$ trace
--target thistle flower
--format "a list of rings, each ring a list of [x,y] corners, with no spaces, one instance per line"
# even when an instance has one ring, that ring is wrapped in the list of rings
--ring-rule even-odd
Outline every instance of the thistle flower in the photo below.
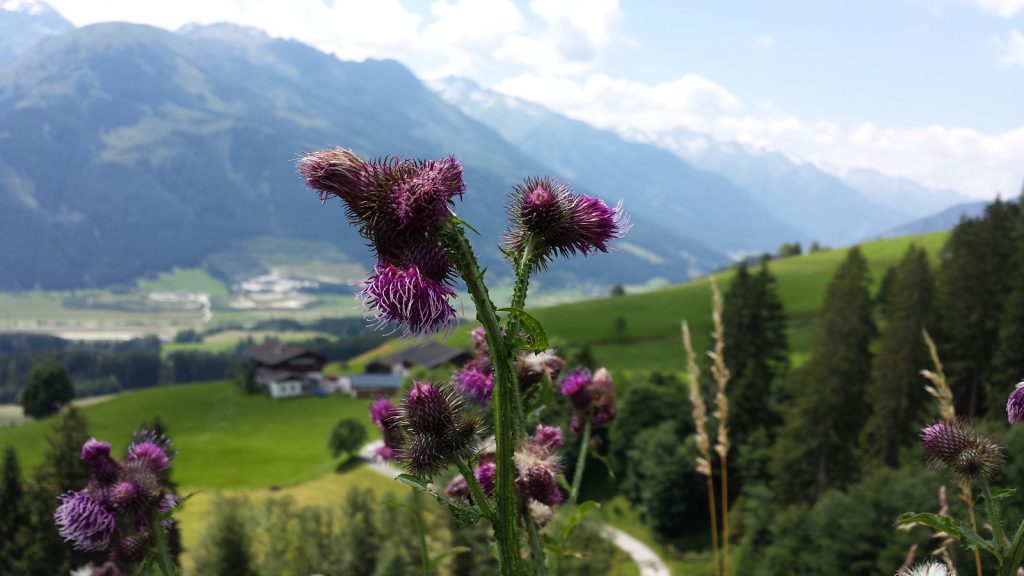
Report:
[[[378,427],[382,434],[384,445],[377,449],[376,453],[377,457],[385,461],[397,460],[401,455],[401,450],[405,437],[400,420],[400,412],[388,399],[380,398],[370,408],[371,421]]]
[[[897,576],[954,576],[947,566],[941,562],[931,561],[932,562],[921,563],[897,573]]]
[[[531,440],[533,444],[546,449],[552,453],[563,445],[563,434],[561,428],[557,426],[543,425],[539,425],[536,429],[534,435]]]
[[[404,336],[423,335],[454,327],[457,323],[457,313],[448,300],[455,297],[454,288],[421,274],[416,264],[404,269],[390,264],[378,264],[371,275],[364,282],[364,289],[357,294],[363,299],[364,309],[378,327],[393,325],[404,326]]]
[[[588,419],[592,427],[600,427],[606,425],[615,419],[617,415],[617,408],[614,389],[609,371],[605,368],[601,368],[591,376],[588,370],[582,369],[575,370],[564,378],[561,384],[561,394],[568,396],[574,409],[570,427],[576,433],[580,433]]]
[[[929,465],[938,468],[947,468],[967,481],[979,478],[992,478],[1002,467],[1004,457],[1003,448],[988,438],[969,430],[961,423],[940,422],[926,427],[922,432],[921,438],[927,454]]]
[[[487,461],[478,465],[474,471],[474,475],[481,488],[487,496],[494,496],[497,467],[493,461]]]
[[[548,506],[558,506],[564,499],[558,484],[557,478],[561,471],[561,467],[556,457],[546,449],[532,443],[528,443],[515,452],[514,459],[516,466],[516,486],[519,492],[525,496]]]
[[[466,364],[460,372],[455,375],[453,379],[464,397],[482,405],[490,401],[494,386],[494,375],[489,364],[482,365],[478,362],[473,361]]]
[[[468,498],[470,495],[470,490],[466,478],[460,474],[453,477],[445,489],[445,494],[450,498]]]
[[[143,429],[133,434],[133,440],[128,449],[128,458],[143,461],[154,473],[160,473],[168,470],[175,455],[170,440],[164,435]]]
[[[1024,381],[1017,383],[1015,388],[1010,394],[1008,398],[1006,407],[1009,423],[1013,424],[1024,423]]]
[[[474,329],[470,332],[470,337],[473,344],[475,354],[477,358],[488,359],[490,358],[490,350],[486,338],[486,329],[481,326]]]
[[[533,238],[536,243],[537,266],[543,267],[555,254],[565,257],[579,253],[585,256],[595,251],[608,252],[608,242],[625,234],[629,229],[628,219],[622,211],[621,203],[610,209],[602,200],[590,196],[574,194],[566,185],[546,177],[542,178],[529,178],[515,188],[508,206],[508,212],[513,223],[512,227],[505,233],[504,248],[515,254],[521,254],[525,248],[528,238]]]
[[[413,474],[430,476],[452,461],[464,459],[471,455],[476,444],[479,422],[476,418],[466,413],[458,396],[450,387],[441,387],[429,382],[425,383],[416,381],[402,403],[402,422],[406,435],[410,440],[407,453],[402,455]]]
[[[554,349],[549,349],[539,353],[522,352],[517,356],[516,365],[520,387],[527,388],[542,381],[546,375],[552,380],[557,380],[565,364],[563,360],[554,354]]]
[[[72,542],[75,549],[87,552],[103,551],[109,548],[115,529],[115,516],[104,508],[100,502],[83,492],[71,492],[61,497],[61,504],[53,515],[59,534],[67,541]]]
[[[92,476],[102,483],[107,484],[113,482],[117,476],[119,471],[119,465],[110,455],[110,444],[92,438],[83,445],[81,452],[81,459],[89,464]]]
[[[383,426],[384,422],[389,418],[398,416],[398,410],[390,400],[386,398],[379,398],[370,408],[370,416],[373,423],[379,427]]]
[[[351,206],[358,206],[367,188],[365,164],[356,154],[349,150],[337,147],[329,150],[322,150],[305,154],[299,159],[298,170],[305,179],[307,186],[318,191],[323,203],[331,196],[337,196]]]

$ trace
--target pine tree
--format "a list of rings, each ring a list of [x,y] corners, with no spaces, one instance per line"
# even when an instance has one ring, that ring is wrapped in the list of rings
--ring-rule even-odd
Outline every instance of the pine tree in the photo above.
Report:
[[[771,466],[776,492],[784,502],[812,501],[827,488],[844,485],[856,479],[859,471],[856,456],[858,436],[867,414],[863,391],[870,374],[871,356],[869,347],[875,332],[867,262],[857,247],[850,250],[827,289],[823,306],[817,321],[816,336],[810,361],[794,373],[793,400],[788,410],[775,447]]]
[[[249,523],[246,514],[249,503],[245,498],[226,498],[220,497],[213,503],[212,520],[203,537],[202,544],[195,560],[196,573],[214,576],[253,576],[257,573],[253,568],[253,560],[250,541],[251,536],[246,528]]]
[[[1000,393],[989,393],[986,383],[990,381],[993,355],[997,348],[1003,308],[1011,289],[1014,247],[1011,241],[1021,224],[1017,205],[997,201],[987,208],[983,218],[962,221],[954,230],[943,251],[939,279],[939,304],[943,317],[943,336],[939,342],[958,413],[970,417],[1001,410]]]
[[[730,428],[732,439],[742,452],[743,443],[759,428],[771,437],[780,420],[776,405],[776,390],[779,379],[788,369],[788,347],[783,306],[777,294],[774,277],[769,270],[767,260],[763,260],[756,275],[750,274],[745,263],[741,263],[725,297],[723,315],[726,342],[725,359],[732,376],[729,385],[730,407]]]
[[[12,570],[22,556],[21,551],[15,545],[15,538],[19,529],[26,524],[27,518],[25,496],[21,476],[21,471],[16,452],[12,446],[8,446],[4,452],[3,467],[0,471],[0,560],[0,576],[13,576],[18,573]]]
[[[1003,309],[996,350],[994,356],[989,381],[996,396],[1008,394],[1014,384],[1024,379],[1024,210],[1020,210],[1021,220],[1013,238],[1014,258],[1012,265],[1012,288]]]
[[[28,520],[18,532],[15,538],[15,545],[22,551],[23,564],[17,566],[16,573],[33,574],[65,574],[91,561],[101,560],[102,556],[84,554],[76,551],[60,537],[53,522],[53,514],[58,504],[58,497],[67,492],[84,488],[88,477],[88,468],[80,458],[81,447],[89,437],[87,423],[81,412],[72,407],[66,411],[54,422],[42,462],[34,473],[34,480],[26,498]]]
[[[872,375],[865,393],[872,411],[862,434],[864,454],[867,461],[893,466],[899,465],[900,448],[914,441],[918,432],[918,417],[925,405],[926,396],[919,371],[930,362],[928,352],[921,339],[922,329],[932,327],[935,316],[935,283],[926,251],[912,244],[893,273],[887,303],[886,324],[872,368]]]

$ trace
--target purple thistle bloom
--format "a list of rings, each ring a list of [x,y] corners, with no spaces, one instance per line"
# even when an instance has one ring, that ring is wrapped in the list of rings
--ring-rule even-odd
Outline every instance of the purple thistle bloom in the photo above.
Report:
[[[538,257],[538,266],[543,267],[551,257],[557,254],[566,257],[579,253],[585,256],[595,251],[608,252],[608,241],[624,236],[629,228],[628,219],[622,211],[621,203],[610,209],[602,200],[590,196],[574,194],[568,186],[546,177],[528,179],[516,187],[508,207],[509,214],[514,224],[505,234],[504,247],[514,254],[520,254],[525,247],[527,238],[531,236],[538,242],[535,252]]]
[[[373,317],[376,324],[381,327],[391,324],[404,326],[404,336],[423,335],[454,327],[458,320],[457,313],[448,300],[455,297],[455,289],[421,274],[417,266],[401,269],[392,265],[378,264],[369,278],[364,281],[364,288],[359,294],[368,313],[372,310],[376,313]]]
[[[457,195],[461,198],[465,188],[462,178],[463,172],[461,165],[453,156],[439,161],[430,160],[420,163],[412,176],[404,180],[395,187],[394,194],[395,209],[399,228],[425,231],[439,229],[449,218],[449,205]]]
[[[929,465],[938,468],[947,468],[965,480],[972,480],[980,477],[991,478],[1001,469],[1004,458],[1003,448],[988,438],[965,428],[964,424],[940,422],[926,427],[922,432],[921,439],[927,454]]]
[[[370,408],[370,414],[371,420],[377,427],[382,427],[384,422],[388,419],[398,415],[398,410],[390,400],[386,398],[379,398]]]
[[[485,405],[491,398],[494,386],[494,374],[490,369],[489,365],[479,366],[474,362],[470,362],[458,373],[453,378],[464,396],[480,405]]]
[[[128,455],[129,459],[139,461],[145,464],[149,469],[155,473],[160,473],[170,469],[170,458],[162,446],[156,443],[148,441],[138,443],[134,443],[128,448]]]
[[[445,494],[451,498],[468,498],[470,495],[470,490],[466,478],[461,475],[456,475],[449,483],[445,489]]]
[[[96,440],[95,438],[90,438],[83,446],[81,452],[81,460],[88,462],[92,462],[104,456],[110,456],[110,447],[109,443]]]
[[[497,466],[493,461],[488,461],[482,463],[475,468],[474,475],[484,493],[489,497],[494,495],[496,478]]]
[[[486,329],[481,326],[472,330],[470,334],[476,356],[481,359],[490,359],[490,353],[489,346],[486,339]]]
[[[1017,383],[1015,388],[1010,394],[1008,398],[1006,407],[1009,423],[1013,424],[1024,423],[1024,381]]]
[[[563,445],[563,433],[561,428],[557,426],[539,425],[536,429],[531,442],[536,445],[545,449],[551,453],[558,449]]]
[[[128,481],[124,481],[116,483],[110,490],[109,500],[116,508],[123,509],[134,506],[138,502],[139,494],[139,488],[134,482]]]
[[[580,368],[572,371],[563,378],[560,389],[561,393],[569,398],[574,408],[578,410],[585,410],[590,406],[592,399],[588,389],[591,378],[590,370],[584,368]]]
[[[324,203],[331,196],[337,196],[351,206],[358,205],[365,192],[366,184],[365,171],[365,163],[349,150],[337,147],[329,150],[322,150],[304,154],[298,162],[298,170],[305,179],[307,186],[318,191]]]
[[[529,498],[548,506],[556,506],[562,502],[563,497],[559,488],[557,479],[562,470],[557,457],[544,447],[533,443],[528,443],[515,452],[514,457],[516,468],[516,486],[518,491]]]
[[[93,498],[82,492],[72,492],[62,496],[62,502],[54,514],[54,519],[60,535],[67,541],[71,541],[76,549],[87,552],[102,551],[109,547],[115,527],[115,517]]]
[[[385,445],[380,447],[376,450],[376,456],[380,459],[387,462],[393,461],[399,459],[401,456],[401,448],[389,446],[385,442]]]

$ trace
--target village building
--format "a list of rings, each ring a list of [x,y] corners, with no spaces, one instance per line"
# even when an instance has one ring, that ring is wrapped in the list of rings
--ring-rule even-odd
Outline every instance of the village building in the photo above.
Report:
[[[413,368],[431,369],[448,364],[454,369],[460,368],[472,358],[471,354],[463,349],[449,346],[435,342],[428,343],[412,346],[378,359],[367,365],[366,372],[377,374],[391,374],[406,377]]]
[[[257,388],[264,390],[273,398],[285,398],[327,392],[328,388],[336,386],[335,382],[323,375],[322,371],[327,359],[321,355],[307,350],[299,346],[286,344],[276,341],[271,341],[248,349],[245,354],[247,361],[251,362],[254,368],[253,375]]]

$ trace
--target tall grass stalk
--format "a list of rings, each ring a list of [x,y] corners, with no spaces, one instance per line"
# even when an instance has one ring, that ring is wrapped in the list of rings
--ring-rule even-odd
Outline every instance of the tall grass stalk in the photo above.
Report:
[[[690,332],[687,322],[682,321],[682,336],[684,348],[687,355],[687,368],[689,375],[689,396],[693,409],[693,418],[695,426],[695,443],[698,450],[696,461],[697,472],[705,476],[707,487],[712,545],[712,555],[714,567],[714,575],[718,576],[720,569],[717,518],[717,510],[711,462],[710,443],[706,428],[707,424],[707,417],[705,403],[700,391],[700,374],[692,344]]]
[[[712,305],[712,317],[714,328],[714,348],[708,355],[712,361],[711,372],[717,385],[715,402],[717,407],[714,415],[718,421],[718,432],[715,449],[719,457],[721,473],[722,542],[722,575],[729,576],[729,516],[728,493],[728,454],[730,446],[728,435],[728,420],[729,402],[726,392],[730,374],[725,362],[724,355],[725,342],[722,315],[723,306],[721,293],[713,279],[711,285],[713,294]]]

